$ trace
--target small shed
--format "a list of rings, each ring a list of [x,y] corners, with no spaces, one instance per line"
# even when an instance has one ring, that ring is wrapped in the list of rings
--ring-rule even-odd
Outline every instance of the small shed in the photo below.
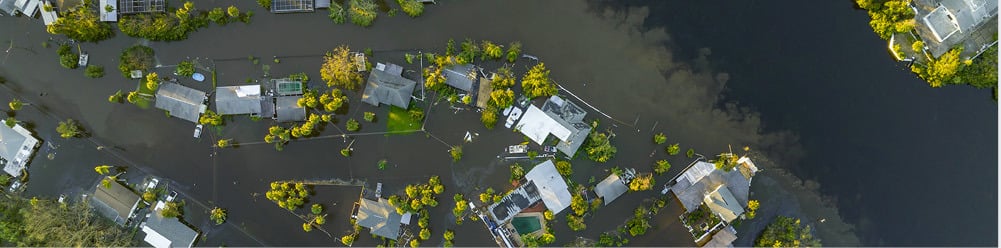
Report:
[[[623,194],[628,191],[628,188],[623,180],[617,175],[613,173],[600,182],[596,185],[594,190],[597,196],[603,199],[605,205],[609,204]]]

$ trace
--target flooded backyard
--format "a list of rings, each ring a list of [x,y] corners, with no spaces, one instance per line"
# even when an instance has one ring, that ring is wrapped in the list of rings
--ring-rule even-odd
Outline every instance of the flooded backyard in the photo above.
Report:
[[[511,189],[508,166],[515,161],[527,167],[535,162],[500,160],[505,147],[523,142],[522,135],[500,125],[487,131],[475,110],[452,111],[446,103],[434,104],[432,97],[415,102],[426,110],[425,130],[406,135],[385,135],[388,106],[374,107],[360,101],[361,91],[346,91],[350,101],[332,125],[327,125],[318,137],[293,141],[280,152],[262,140],[272,120],[253,121],[246,116],[227,117],[224,128],[206,127],[201,139],[192,139],[193,123],[165,116],[163,111],[107,102],[108,94],[135,89],[136,82],[119,76],[116,68],[121,50],[135,44],[147,44],[156,51],[157,62],[167,67],[189,58],[209,58],[217,70],[218,86],[240,85],[262,77],[265,64],[273,78],[304,71],[310,78],[310,87],[324,85],[318,73],[323,53],[345,43],[354,50],[373,49],[372,62],[389,62],[404,66],[406,77],[417,78],[420,65],[404,63],[403,53],[442,52],[448,39],[491,40],[501,44],[520,40],[526,54],[537,56],[552,72],[552,79],[611,118],[588,109],[587,121],[596,119],[615,133],[616,157],[602,165],[579,155],[572,160],[575,182],[585,184],[591,177],[604,178],[612,167],[631,167],[647,172],[655,160],[666,159],[675,166],[655,179],[659,186],[678,173],[691,161],[681,155],[669,157],[650,140],[653,133],[666,132],[668,141],[707,155],[748,146],[765,171],[753,186],[751,199],[764,199],[758,219],[743,223],[737,245],[749,245],[768,219],[777,214],[794,215],[814,226],[825,245],[894,244],[902,241],[865,234],[894,220],[865,214],[891,202],[872,203],[861,210],[846,210],[846,195],[873,197],[861,191],[871,177],[854,178],[846,172],[836,173],[839,164],[816,162],[823,146],[811,145],[837,134],[818,137],[817,127],[802,127],[808,113],[781,115],[774,100],[780,97],[752,89],[754,84],[767,85],[776,77],[750,78],[755,72],[737,69],[736,50],[723,44],[693,40],[699,31],[676,31],[661,18],[663,5],[647,7],[580,1],[439,1],[418,18],[380,15],[372,28],[332,24],[324,10],[308,14],[271,15],[250,1],[198,1],[199,8],[231,5],[257,12],[250,24],[212,25],[179,42],[143,42],[120,33],[113,39],[80,45],[90,54],[90,63],[105,66],[105,78],[85,78],[82,71],[60,68],[54,46],[42,49],[41,42],[57,37],[46,33],[40,21],[26,18],[0,18],[0,40],[12,47],[0,62],[0,74],[8,81],[0,91],[0,101],[9,101],[14,95],[32,105],[16,117],[31,122],[43,145],[29,167],[31,180],[25,194],[52,197],[91,191],[100,179],[92,168],[100,163],[127,167],[129,181],[151,175],[161,178],[187,202],[185,220],[203,233],[199,246],[340,246],[340,236],[351,231],[350,212],[363,187],[370,190],[383,183],[383,195],[402,194],[406,185],[423,182],[433,175],[440,176],[445,187],[440,206],[430,209],[432,237],[422,245],[442,245],[442,230],[454,230],[457,246],[495,246],[493,239],[481,222],[468,220],[460,227],[454,224],[451,196],[460,192],[473,201],[485,188]],[[317,185],[309,203],[323,203],[329,216],[323,232],[302,232],[302,220],[264,198],[270,182],[283,180],[350,181],[361,185]],[[586,219],[587,230],[571,233],[561,213],[553,227],[557,246],[569,243],[579,236],[593,239],[625,222],[642,200],[659,196],[660,186],[650,191],[628,193]],[[671,200],[655,218],[647,235],[632,238],[631,246],[690,246],[694,244],[677,217],[683,210]],[[78,119],[91,136],[87,139],[62,139],[53,131],[59,119]],[[340,137],[347,118],[362,119],[363,111],[377,114],[375,123],[361,122],[361,130],[349,138]],[[228,209],[227,223],[217,226],[208,219],[208,210],[216,206]],[[363,231],[355,245],[373,246],[382,242]],[[464,157],[456,163],[448,155],[449,146],[462,144]],[[237,148],[212,148],[218,138],[234,138]],[[185,86],[211,92],[211,82],[181,81]],[[928,94],[913,80],[895,85]],[[536,62],[521,58],[513,65],[522,72]],[[345,158],[338,152],[353,141],[354,155]],[[986,114],[997,106],[969,102]],[[995,147],[981,151],[984,157],[996,158]],[[478,134],[469,144],[462,140],[467,132]],[[389,164],[381,171],[376,164],[384,158]],[[980,194],[992,200],[998,196],[995,191]],[[854,217],[845,222],[840,215],[847,211]],[[986,186],[997,178],[980,178]],[[852,144],[867,143],[852,136]],[[751,96],[758,93],[772,97],[768,99]],[[247,56],[260,58],[257,65]],[[984,158],[970,163],[991,162]]]

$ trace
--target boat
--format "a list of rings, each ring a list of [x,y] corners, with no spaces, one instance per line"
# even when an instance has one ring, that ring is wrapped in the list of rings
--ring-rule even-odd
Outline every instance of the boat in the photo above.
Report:
[[[90,56],[86,53],[80,53],[78,59],[78,65],[82,67],[84,67],[88,65],[89,57]]]
[[[513,108],[510,115],[506,120],[505,127],[507,128],[511,128],[514,124],[521,116],[523,112],[520,108]]]
[[[507,148],[507,152],[512,154],[516,154],[525,153],[528,151],[528,146],[526,145],[512,145]]]

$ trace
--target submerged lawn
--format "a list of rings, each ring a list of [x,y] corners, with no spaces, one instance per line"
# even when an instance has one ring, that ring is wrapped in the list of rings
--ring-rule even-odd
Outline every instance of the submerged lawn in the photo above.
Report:
[[[420,120],[412,118],[407,110],[405,109],[394,106],[390,106],[387,123],[387,135],[406,135],[420,130],[421,125]]]

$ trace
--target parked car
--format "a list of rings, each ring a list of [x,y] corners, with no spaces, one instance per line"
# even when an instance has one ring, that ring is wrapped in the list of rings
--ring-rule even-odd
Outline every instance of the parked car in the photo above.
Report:
[[[179,194],[175,191],[171,191],[169,195],[167,196],[166,201],[166,202],[170,202],[174,200],[177,196]]]
[[[146,190],[151,190],[155,188],[158,185],[159,181],[158,179],[154,178],[152,178],[148,183],[146,187]]]
[[[553,153],[557,152],[557,148],[554,146],[543,146],[543,151],[547,153]]]
[[[202,124],[198,124],[195,129],[194,132],[194,138],[200,138],[200,137],[202,130],[203,126]]]

